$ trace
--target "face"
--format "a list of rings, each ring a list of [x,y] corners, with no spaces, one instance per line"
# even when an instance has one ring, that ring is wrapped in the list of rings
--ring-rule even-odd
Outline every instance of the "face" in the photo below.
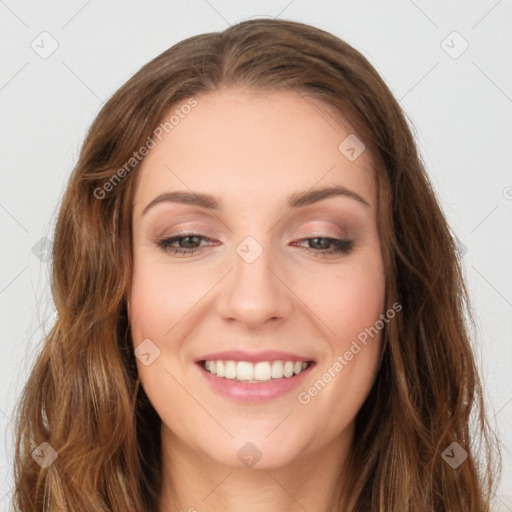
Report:
[[[197,104],[148,152],[137,178],[133,216],[133,278],[129,304],[129,318],[141,384],[162,420],[162,437],[203,457],[236,468],[247,466],[248,456],[261,457],[257,467],[277,467],[351,441],[354,420],[374,381],[381,347],[381,332],[375,327],[384,312],[385,281],[377,225],[377,194],[370,151],[350,151],[348,142],[337,148],[353,131],[335,118],[326,106],[289,91],[261,95],[239,90],[228,89],[196,97]],[[331,187],[331,193],[311,194]]]

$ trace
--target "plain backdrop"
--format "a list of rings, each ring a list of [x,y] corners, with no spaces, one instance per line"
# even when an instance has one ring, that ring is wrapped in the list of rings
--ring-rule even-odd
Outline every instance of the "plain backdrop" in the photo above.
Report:
[[[13,410],[43,336],[44,325],[51,323],[52,308],[48,286],[49,270],[47,257],[57,210],[68,177],[74,165],[87,128],[110,95],[144,64],[175,43],[194,34],[217,31],[244,19],[264,16],[305,22],[335,34],[361,51],[381,74],[407,114],[442,207],[459,240],[462,259],[480,330],[473,337],[491,420],[503,442],[503,475],[495,510],[512,511],[512,264],[512,24],[511,0],[429,2],[421,0],[365,1],[327,0],[271,0],[238,2],[234,0],[137,1],[62,0],[36,1],[0,0],[0,110],[1,170],[0,203],[1,246],[0,259],[0,311],[2,322],[0,370],[0,426],[3,441],[0,446],[0,510],[6,509],[12,486]]]

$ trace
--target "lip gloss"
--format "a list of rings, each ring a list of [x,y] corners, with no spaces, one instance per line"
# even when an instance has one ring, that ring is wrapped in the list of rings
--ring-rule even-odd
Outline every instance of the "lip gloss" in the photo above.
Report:
[[[315,364],[310,364],[307,368],[297,375],[275,379],[259,383],[240,382],[234,379],[230,379],[213,375],[198,364],[199,371],[213,391],[241,403],[255,403],[267,401],[277,398],[284,395],[302,384],[307,377]]]

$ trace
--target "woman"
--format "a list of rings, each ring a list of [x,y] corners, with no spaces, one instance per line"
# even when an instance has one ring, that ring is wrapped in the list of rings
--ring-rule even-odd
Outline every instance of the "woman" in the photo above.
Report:
[[[495,482],[494,441],[486,419],[478,375],[464,314],[471,314],[454,240],[428,180],[403,113],[376,71],[360,53],[333,35],[301,23],[254,18],[217,33],[196,36],[180,42],[146,65],[111,97],[91,126],[61,205],[54,238],[52,290],[58,317],[32,372],[19,406],[15,501],[18,510],[123,511],[233,510],[388,511],[488,510]],[[483,440],[484,458],[475,449],[475,440]],[[470,414],[476,414],[476,431],[470,431]]]

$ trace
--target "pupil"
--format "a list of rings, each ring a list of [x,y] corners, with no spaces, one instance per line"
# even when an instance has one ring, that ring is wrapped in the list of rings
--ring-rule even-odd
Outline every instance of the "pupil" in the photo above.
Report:
[[[199,237],[195,236],[188,236],[184,238],[183,239],[185,247],[187,247],[190,245],[185,241],[192,239],[196,239]],[[192,242],[192,246],[194,243],[195,242]]]
[[[324,238],[314,238],[310,241],[314,244],[322,246],[320,247],[315,247],[320,249],[324,248],[324,249],[329,245],[329,241]],[[320,240],[324,241],[320,243],[317,242]]]

